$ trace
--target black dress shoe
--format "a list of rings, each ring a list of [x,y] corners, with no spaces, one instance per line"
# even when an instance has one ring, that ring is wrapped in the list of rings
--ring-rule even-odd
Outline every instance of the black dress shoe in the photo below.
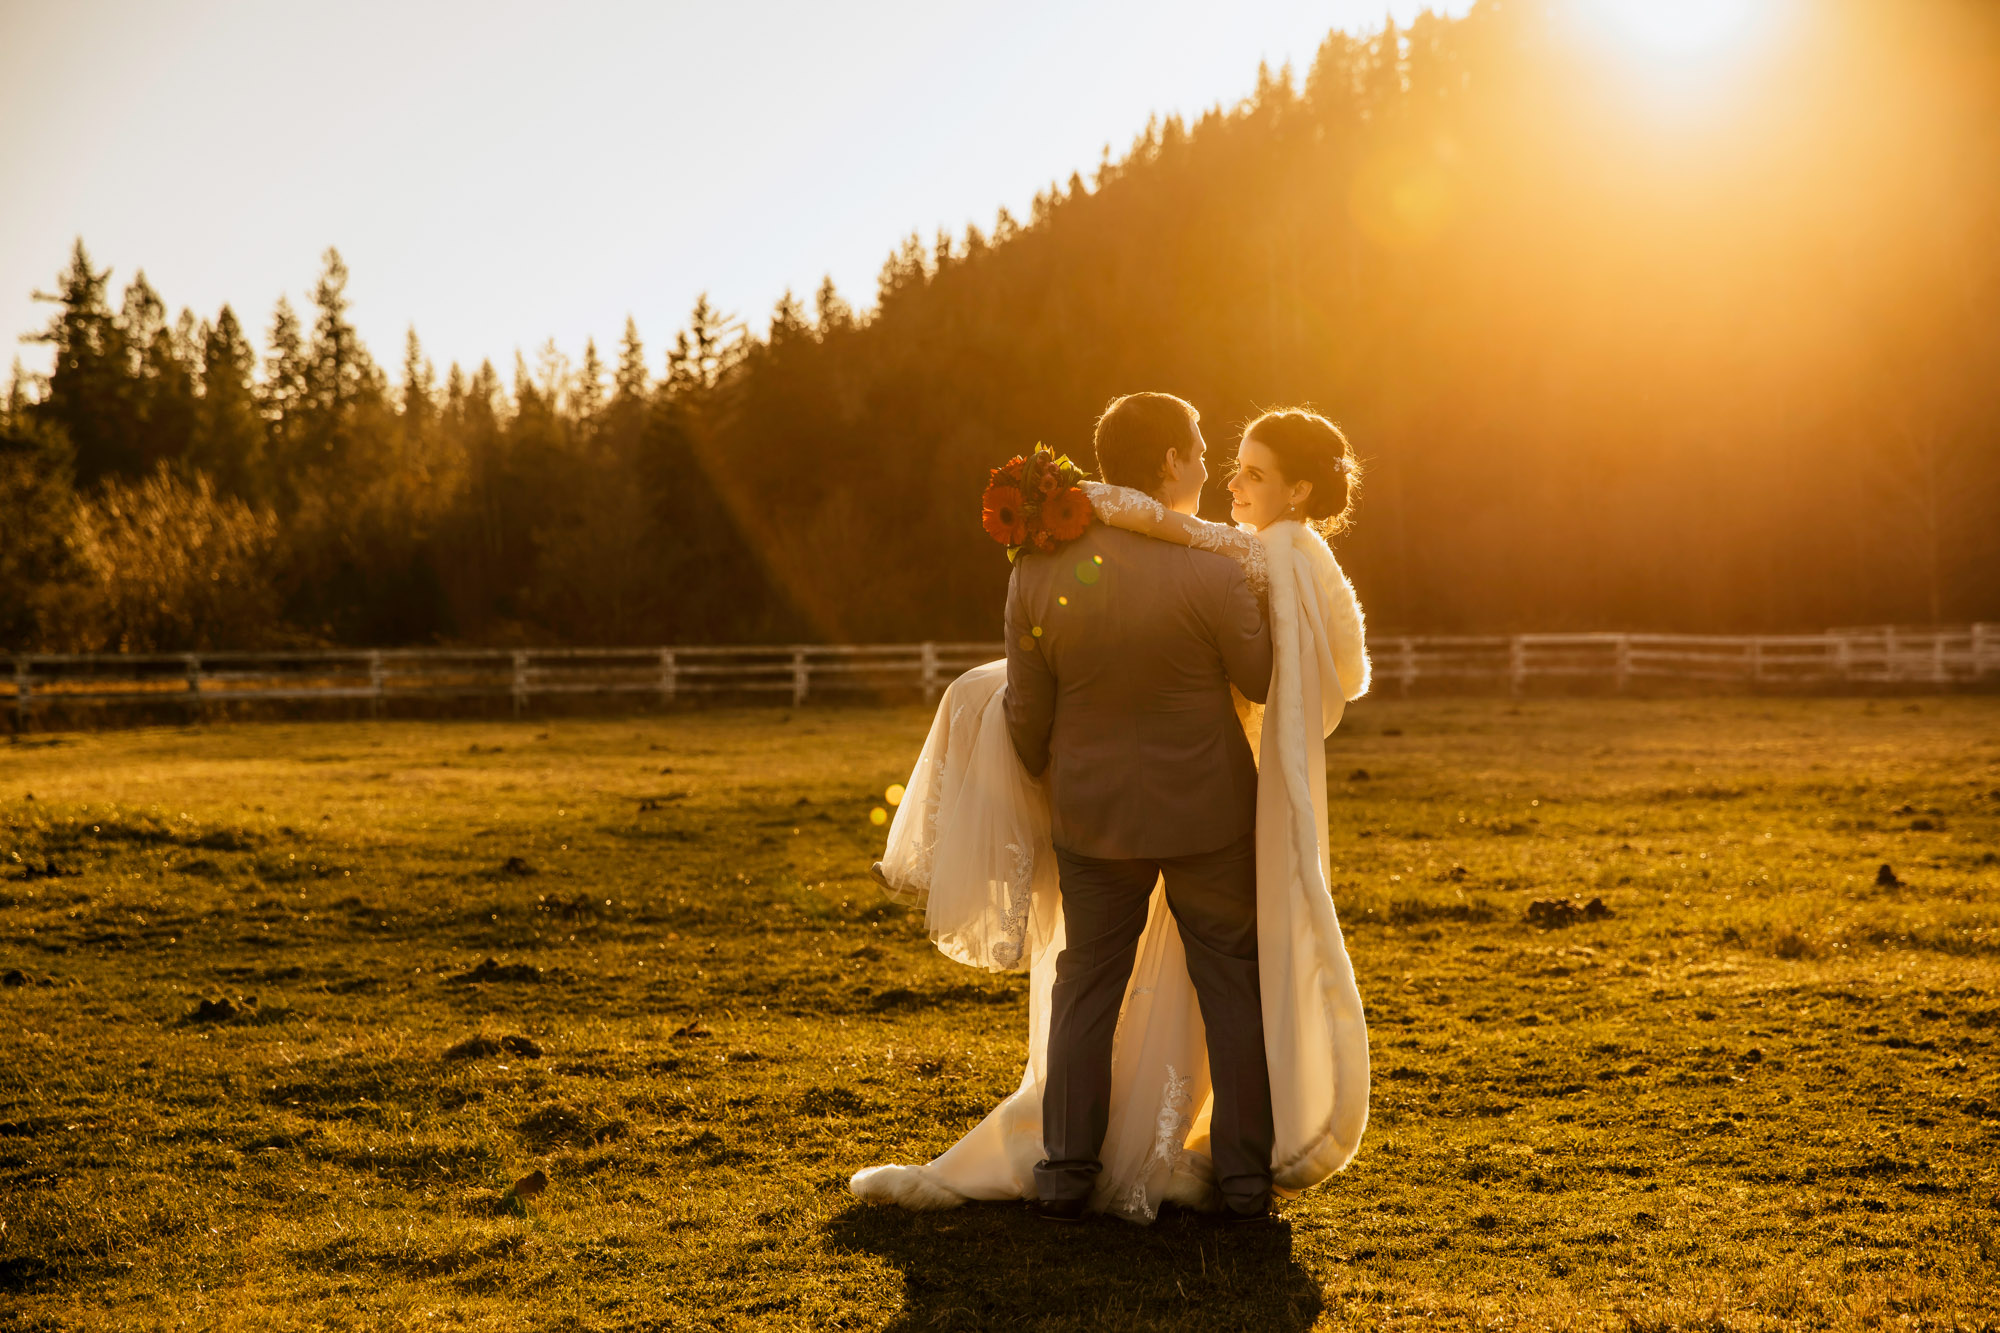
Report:
[[[1268,1206],[1258,1210],[1242,1211],[1225,1207],[1217,1217],[1220,1222],[1235,1226],[1249,1226],[1268,1225],[1279,1221],[1279,1214]]]
[[[1083,1220],[1086,1209],[1086,1198],[1042,1200],[1036,1201],[1036,1213],[1042,1220],[1061,1223],[1077,1223]]]

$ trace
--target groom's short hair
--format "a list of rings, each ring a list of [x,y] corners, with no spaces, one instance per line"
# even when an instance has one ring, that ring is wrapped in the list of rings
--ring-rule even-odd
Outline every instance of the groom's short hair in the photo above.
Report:
[[[1104,481],[1151,493],[1163,480],[1165,459],[1169,449],[1188,453],[1199,412],[1190,404],[1174,395],[1158,392],[1139,392],[1112,399],[1095,424],[1094,440],[1098,473]]]

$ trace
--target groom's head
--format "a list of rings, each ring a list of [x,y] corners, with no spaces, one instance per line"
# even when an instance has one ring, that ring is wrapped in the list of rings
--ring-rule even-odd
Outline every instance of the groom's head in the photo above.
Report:
[[[1104,481],[1149,493],[1171,509],[1194,514],[1206,476],[1203,460],[1205,445],[1199,430],[1197,409],[1183,400],[1167,393],[1140,392],[1113,399],[1095,425],[1095,444],[1098,472]]]

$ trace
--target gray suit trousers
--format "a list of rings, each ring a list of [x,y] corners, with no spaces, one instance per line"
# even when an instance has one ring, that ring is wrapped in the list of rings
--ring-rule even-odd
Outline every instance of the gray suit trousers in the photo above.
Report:
[[[1257,952],[1254,834],[1215,851],[1166,859],[1104,860],[1056,849],[1067,944],[1057,960],[1053,987],[1043,1121],[1045,1158],[1035,1169],[1038,1196],[1046,1201],[1088,1197],[1101,1166],[1098,1156],[1108,1124],[1113,1038],[1154,887],[1162,874],[1169,907],[1179,928],[1206,1030],[1215,1104],[1212,1119],[1212,1151],[1216,1179],[1226,1207],[1234,1211],[1260,1211],[1269,1206],[1274,1135],[1262,1021]]]

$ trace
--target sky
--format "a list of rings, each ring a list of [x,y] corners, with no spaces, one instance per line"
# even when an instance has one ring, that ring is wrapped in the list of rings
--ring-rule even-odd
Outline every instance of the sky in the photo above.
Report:
[[[11,338],[46,326],[51,309],[30,296],[51,289],[79,235],[117,294],[139,268],[171,308],[209,317],[229,301],[260,348],[279,294],[303,307],[327,246],[338,247],[349,268],[353,319],[378,360],[394,368],[413,324],[437,367],[534,356],[550,337],[573,359],[591,335],[609,361],[628,315],[636,318],[654,370],[700,292],[759,331],[784,289],[807,298],[828,273],[855,306],[871,306],[881,262],[904,235],[990,224],[1001,205],[1024,217],[1037,190],[1125,151],[1153,113],[1190,116],[1248,95],[1260,60],[1305,71],[1328,30],[1370,31],[1425,8],[1460,15],[1471,0],[1141,0],[1017,0],[1012,5],[820,0],[522,3],[505,0],[348,0],[339,6],[275,0],[0,0],[0,330]],[[47,368],[46,346],[11,347],[31,371]]]

